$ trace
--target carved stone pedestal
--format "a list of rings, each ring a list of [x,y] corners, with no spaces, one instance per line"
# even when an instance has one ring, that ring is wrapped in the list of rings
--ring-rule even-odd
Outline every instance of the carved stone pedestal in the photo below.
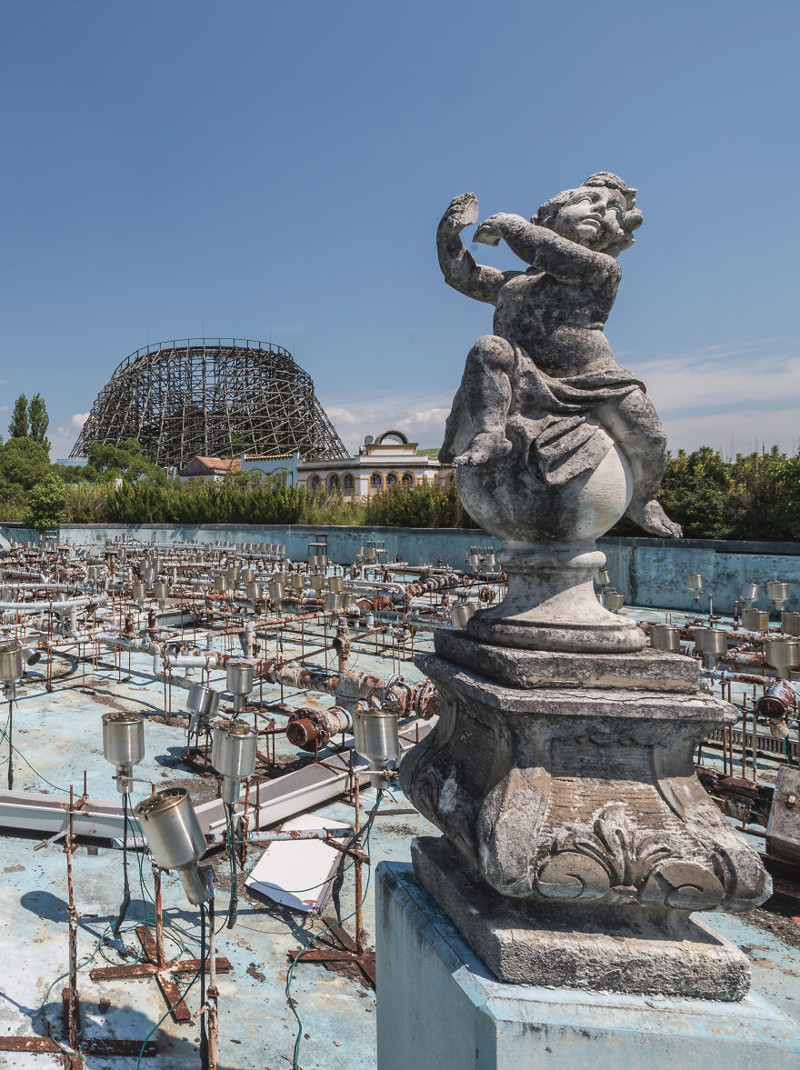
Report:
[[[442,715],[434,731],[403,760],[400,775],[404,792],[450,841],[417,841],[413,857],[417,877],[499,980],[622,992],[655,992],[738,1001],[750,985],[746,957],[689,919],[692,910],[745,910],[760,904],[770,893],[770,882],[755,851],[726,821],[699,784],[693,768],[693,749],[711,728],[734,721],[734,708],[698,688],[699,667],[685,657],[652,651],[597,655],[507,649],[480,643],[462,633],[439,632],[434,655],[420,656],[418,663],[439,688]]]

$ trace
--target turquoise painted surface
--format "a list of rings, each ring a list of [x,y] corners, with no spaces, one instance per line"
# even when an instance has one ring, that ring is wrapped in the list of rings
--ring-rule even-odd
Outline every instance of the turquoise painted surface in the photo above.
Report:
[[[410,865],[385,862],[377,870],[378,1070],[405,1070],[409,1067],[435,1067],[439,1070],[514,1070],[552,1066],[561,1070],[632,1070],[644,1066],[663,1068],[679,1064],[698,1070],[762,1070],[796,1070],[800,1065],[800,1041],[796,1019],[781,1012],[753,991],[739,1004],[649,996],[620,995],[502,984],[491,976],[429,896],[417,885]]]

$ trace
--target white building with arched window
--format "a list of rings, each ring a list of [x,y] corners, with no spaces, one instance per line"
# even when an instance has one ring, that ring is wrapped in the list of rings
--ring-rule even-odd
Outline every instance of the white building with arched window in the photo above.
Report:
[[[442,466],[438,460],[424,452],[420,453],[418,443],[412,443],[401,430],[389,430],[375,438],[367,437],[357,456],[341,460],[301,461],[297,467],[297,483],[309,489],[365,498],[398,485],[412,487],[424,482],[442,484],[453,477],[453,468]]]

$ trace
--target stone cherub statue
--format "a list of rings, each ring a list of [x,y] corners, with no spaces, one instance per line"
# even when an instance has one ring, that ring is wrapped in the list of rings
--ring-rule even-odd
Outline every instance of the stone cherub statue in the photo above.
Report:
[[[454,198],[438,226],[437,243],[440,267],[448,284],[468,296],[495,305],[494,334],[481,337],[471,349],[447,425],[439,460],[459,466],[484,466],[518,449],[533,478],[554,489],[595,471],[613,443],[620,449],[630,469],[633,487],[627,514],[648,533],[679,538],[682,530],[668,518],[655,498],[667,464],[666,438],[643,384],[615,362],[603,329],[614,302],[622,273],[615,257],[630,245],[643,216],[635,206],[636,192],[615,175],[604,171],[591,175],[579,188],[562,192],[542,205],[529,222],[517,215],[498,212],[479,225],[473,240],[496,246],[502,238],[530,269],[505,271],[477,264],[460,239],[461,230],[478,221],[478,202],[472,192]]]

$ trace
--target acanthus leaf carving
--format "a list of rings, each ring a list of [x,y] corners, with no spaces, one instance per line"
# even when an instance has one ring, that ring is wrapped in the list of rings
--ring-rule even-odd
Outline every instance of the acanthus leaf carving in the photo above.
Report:
[[[611,903],[637,900],[644,904],[669,906],[681,909],[707,909],[720,903],[725,898],[725,886],[717,874],[713,856],[704,864],[686,858],[659,833],[643,832],[632,823],[621,803],[611,802],[601,807],[592,820],[591,828],[566,826],[555,835],[549,854],[536,874],[535,885],[540,894],[548,898],[580,898]]]

